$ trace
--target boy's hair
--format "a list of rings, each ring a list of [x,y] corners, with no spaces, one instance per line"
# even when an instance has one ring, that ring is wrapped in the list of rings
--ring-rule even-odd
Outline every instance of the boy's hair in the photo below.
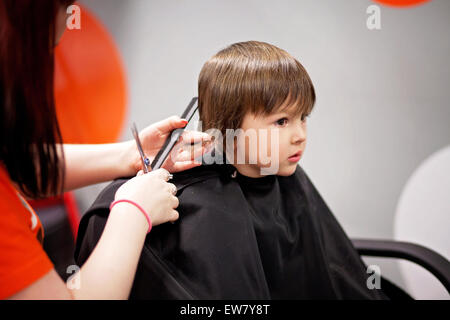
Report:
[[[200,72],[198,86],[200,119],[204,131],[212,128],[220,130],[225,137],[225,129],[237,129],[241,126],[244,116],[249,112],[258,115],[266,115],[280,111],[279,107],[283,104],[290,106],[295,103],[295,108],[296,115],[309,115],[313,108],[315,101],[315,92],[311,79],[301,64],[287,52],[271,44],[255,41],[247,41],[233,44],[220,51],[207,61]]]

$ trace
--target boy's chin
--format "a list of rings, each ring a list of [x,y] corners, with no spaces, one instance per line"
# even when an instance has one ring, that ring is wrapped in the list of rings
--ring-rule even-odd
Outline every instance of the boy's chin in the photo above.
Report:
[[[276,167],[261,167],[259,168],[261,177],[262,176],[274,175],[281,176],[290,176],[294,174],[296,170],[297,166],[297,163],[289,165],[283,166],[277,169]]]
[[[280,168],[280,169],[277,174],[279,176],[290,176],[294,174],[296,170],[297,166],[296,164],[295,166],[291,166],[283,168]]]

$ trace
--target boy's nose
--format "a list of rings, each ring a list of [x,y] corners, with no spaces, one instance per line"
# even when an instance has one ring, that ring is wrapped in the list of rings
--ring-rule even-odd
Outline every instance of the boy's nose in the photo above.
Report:
[[[291,142],[293,144],[300,144],[306,140],[306,129],[300,124],[301,125],[297,125],[294,130],[292,135]]]

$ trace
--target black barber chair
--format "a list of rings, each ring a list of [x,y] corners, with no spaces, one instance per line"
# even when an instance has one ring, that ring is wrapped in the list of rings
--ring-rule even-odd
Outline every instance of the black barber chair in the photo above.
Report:
[[[404,259],[415,263],[421,266],[433,274],[443,285],[450,294],[450,262],[444,257],[432,250],[416,244],[405,242],[385,240],[352,239],[352,243],[361,256],[365,256],[385,258],[393,258]],[[385,278],[381,277],[381,287],[384,293],[390,298],[394,300],[408,300],[413,298],[409,294]]]

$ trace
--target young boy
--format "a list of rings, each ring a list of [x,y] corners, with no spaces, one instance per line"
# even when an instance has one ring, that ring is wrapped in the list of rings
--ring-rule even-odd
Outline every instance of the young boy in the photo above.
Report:
[[[136,275],[130,298],[143,299],[381,299],[386,297],[381,291],[368,289],[366,268],[344,232],[303,170],[297,164],[306,146],[306,118],[313,109],[315,94],[311,80],[302,65],[285,51],[266,43],[251,41],[231,45],[218,53],[205,63],[199,77],[199,111],[203,129],[213,133],[216,139],[216,148],[209,158],[204,159],[205,165],[174,175],[173,183],[177,186],[180,218],[175,224],[166,224],[155,227],[147,237]],[[103,191],[83,219],[78,233],[76,259],[79,264],[84,263],[95,246],[104,227],[115,192],[126,179],[115,181]]]

